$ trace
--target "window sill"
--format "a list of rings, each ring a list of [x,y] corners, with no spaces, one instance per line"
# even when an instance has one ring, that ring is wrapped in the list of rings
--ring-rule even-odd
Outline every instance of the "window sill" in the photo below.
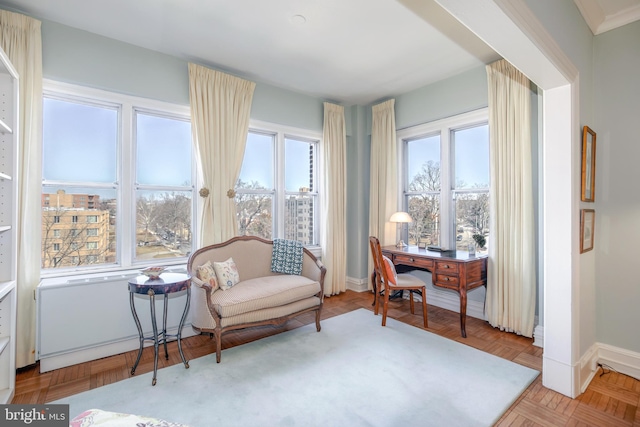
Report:
[[[112,281],[115,279],[128,279],[140,275],[141,270],[147,266],[142,266],[138,268],[130,268],[118,270],[107,270],[96,272],[70,272],[53,276],[51,275],[42,277],[40,282],[39,287],[52,287],[64,285],[88,283],[102,281]],[[167,266],[167,271],[178,272],[186,272],[186,263]]]

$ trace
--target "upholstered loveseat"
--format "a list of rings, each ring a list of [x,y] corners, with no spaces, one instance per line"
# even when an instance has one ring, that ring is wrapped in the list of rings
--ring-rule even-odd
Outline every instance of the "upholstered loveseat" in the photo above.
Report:
[[[191,319],[193,328],[200,332],[213,334],[216,340],[216,359],[219,364],[221,357],[221,337],[227,331],[256,326],[282,324],[294,317],[309,312],[314,312],[317,331],[321,329],[320,318],[323,301],[325,268],[315,256],[305,248],[301,248],[301,255],[299,259],[301,269],[300,274],[285,274],[272,271],[272,262],[274,242],[251,236],[240,236],[219,244],[204,247],[196,251],[190,256],[187,268],[192,277]],[[207,268],[212,265],[219,266],[233,259],[233,268],[227,272],[236,275],[237,283],[227,283],[226,273],[216,269],[217,277],[206,276]]]

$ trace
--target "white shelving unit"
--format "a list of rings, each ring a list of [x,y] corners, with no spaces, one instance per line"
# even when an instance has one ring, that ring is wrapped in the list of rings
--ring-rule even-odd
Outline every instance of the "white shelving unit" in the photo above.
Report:
[[[4,52],[0,48],[0,404],[10,403],[15,393],[16,353],[16,304],[17,246],[17,203],[18,155],[19,148],[18,137],[18,75]]]

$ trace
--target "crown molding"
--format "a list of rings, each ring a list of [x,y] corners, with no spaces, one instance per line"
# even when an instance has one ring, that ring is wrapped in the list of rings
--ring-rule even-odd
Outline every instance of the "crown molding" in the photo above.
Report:
[[[635,1],[635,3],[612,14],[606,15],[600,4],[604,1],[612,1],[610,0],[574,0],[575,3],[589,27],[594,35],[600,34],[638,20],[640,20],[640,1]]]

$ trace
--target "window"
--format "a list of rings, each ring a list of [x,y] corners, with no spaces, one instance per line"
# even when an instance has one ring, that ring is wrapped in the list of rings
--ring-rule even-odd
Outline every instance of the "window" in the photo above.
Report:
[[[194,172],[191,145],[191,132],[188,107],[174,105],[64,84],[45,82],[43,107],[42,266],[46,274],[54,274],[53,269],[117,269],[155,262],[184,262],[191,251],[194,221],[193,176]],[[53,238],[57,238],[62,252],[53,254]]]
[[[236,188],[236,194],[238,229],[240,235],[256,235],[267,239],[282,238],[301,241],[306,246],[319,245],[318,179],[319,135],[297,129],[287,129],[267,124],[253,124],[249,132],[241,171]]]
[[[53,246],[53,250],[57,252],[60,251],[60,243],[54,243]]]
[[[477,111],[398,131],[403,163],[401,168],[403,177],[403,207],[414,219],[409,225],[408,243],[415,245],[418,241],[447,248],[468,249],[474,234],[489,235],[489,135],[487,110]]]

